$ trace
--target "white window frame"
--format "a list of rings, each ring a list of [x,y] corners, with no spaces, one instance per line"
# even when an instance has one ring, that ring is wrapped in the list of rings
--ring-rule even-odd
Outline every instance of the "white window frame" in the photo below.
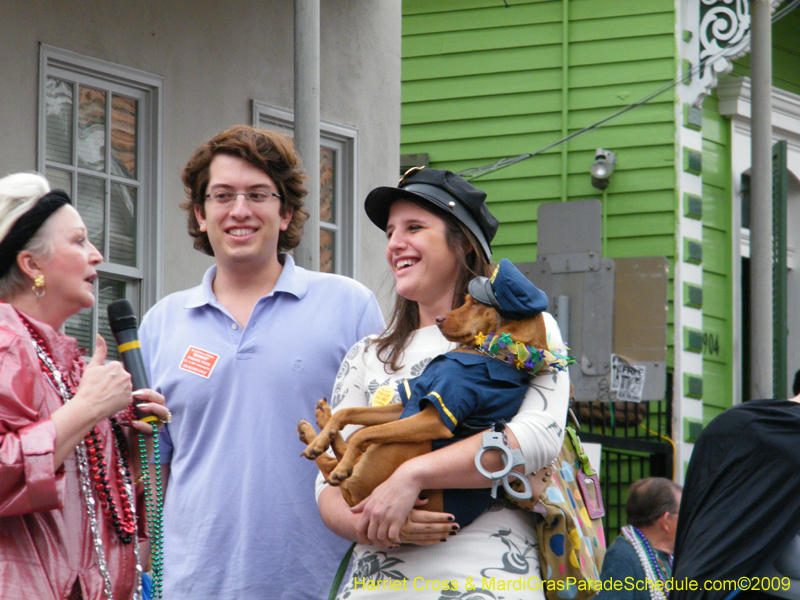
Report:
[[[334,227],[322,222],[320,228],[336,232],[337,242],[334,273],[358,279],[358,231],[359,205],[357,196],[358,184],[357,178],[358,150],[358,130],[352,127],[320,120],[320,146],[334,150],[335,158],[334,163],[336,187],[334,194],[337,201]],[[256,127],[274,130],[294,137],[294,112],[256,100],[252,100],[252,123]]]
[[[741,175],[749,172],[751,167],[751,111],[752,91],[750,77],[730,77],[721,80],[717,88],[720,114],[731,120],[731,136],[730,141],[731,163],[732,253],[732,277],[734,298],[741,298],[742,292],[741,258],[750,258],[750,230],[741,227]],[[791,178],[800,179],[800,95],[772,86],[772,126],[771,145],[780,140],[787,140],[787,165]],[[734,404],[742,403],[741,377],[735,376],[739,372],[744,355],[740,340],[734,336],[733,358],[735,374],[733,384]],[[790,277],[800,268],[799,249],[792,244],[792,231],[786,230],[789,236],[787,252],[787,265]],[[741,331],[743,318],[741,302],[733,302],[733,321],[734,331]],[[790,306],[788,318],[790,331],[797,332],[800,320]],[[792,186],[790,182],[787,208],[790,212],[797,210],[797,196],[792,196]],[[791,346],[788,350],[790,365],[797,350]],[[786,378],[792,377],[795,368],[790,368]],[[789,379],[788,384],[789,390],[793,381]]]
[[[98,268],[99,273],[112,279],[123,277],[130,280],[138,280],[139,294],[132,294],[128,285],[128,299],[140,317],[159,299],[162,289],[161,265],[162,247],[162,153],[163,77],[47,45],[41,44],[40,49],[37,169],[44,174],[48,166],[62,168],[58,163],[49,163],[46,158],[46,84],[48,76],[88,86],[96,82],[111,88],[122,88],[122,95],[133,89],[138,102],[137,161],[140,171],[140,192],[137,202],[137,267],[127,267],[103,262]],[[72,198],[76,197],[78,181],[74,175],[71,190],[67,190]],[[93,312],[92,334],[97,331],[97,311]],[[82,169],[73,167],[73,173],[77,174]]]

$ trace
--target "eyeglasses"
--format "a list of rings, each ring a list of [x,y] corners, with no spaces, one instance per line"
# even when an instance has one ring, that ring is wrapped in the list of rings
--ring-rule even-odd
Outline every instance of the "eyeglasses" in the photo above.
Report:
[[[232,202],[240,195],[244,195],[247,201],[252,204],[261,204],[273,197],[281,199],[280,195],[274,192],[268,191],[257,191],[239,192],[223,191],[215,191],[205,196],[207,198],[211,198],[216,204],[227,204]]]

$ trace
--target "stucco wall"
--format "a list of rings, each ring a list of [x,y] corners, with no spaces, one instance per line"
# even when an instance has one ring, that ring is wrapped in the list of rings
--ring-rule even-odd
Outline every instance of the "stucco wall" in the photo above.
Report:
[[[223,3],[211,0],[157,2],[60,0],[30,0],[3,4],[0,32],[3,82],[0,91],[0,174],[36,169],[39,45],[43,43],[164,77],[162,194],[163,236],[163,294],[196,285],[211,260],[192,249],[191,239],[185,233],[185,216],[178,206],[184,196],[178,175],[197,144],[231,124],[251,122],[250,99],[293,109],[293,2],[285,1],[240,0]],[[378,293],[386,271],[383,259],[383,235],[363,216],[362,201],[369,189],[396,181],[399,164],[400,74],[400,0],[322,0],[321,5],[321,119],[357,127],[360,133],[358,209],[360,217],[359,279]]]

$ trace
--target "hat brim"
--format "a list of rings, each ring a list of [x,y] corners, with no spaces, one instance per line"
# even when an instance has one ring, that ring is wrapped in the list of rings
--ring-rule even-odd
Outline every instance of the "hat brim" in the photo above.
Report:
[[[487,277],[480,276],[472,279],[468,285],[468,293],[478,302],[485,305],[494,307],[495,309],[500,310],[500,305],[492,288],[490,279]]]
[[[392,204],[403,196],[412,194],[406,194],[401,188],[385,187],[379,187],[371,191],[368,195],[365,201],[365,211],[372,222],[379,228],[385,232],[389,215],[389,210]]]
[[[365,201],[365,210],[369,218],[376,226],[385,231],[387,226],[391,205],[398,200],[409,197],[418,201],[432,204],[447,214],[451,215],[466,226],[478,241],[487,259],[491,261],[491,247],[485,235],[476,220],[458,200],[443,190],[433,185],[418,183],[413,183],[403,188],[383,187],[376,188],[369,193]]]

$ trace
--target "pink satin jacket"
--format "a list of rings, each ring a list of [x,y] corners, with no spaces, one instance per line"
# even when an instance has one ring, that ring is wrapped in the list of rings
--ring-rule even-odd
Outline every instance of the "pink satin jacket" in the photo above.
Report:
[[[69,597],[77,577],[85,600],[105,599],[103,578],[99,568],[84,500],[81,492],[76,452],[70,453],[61,467],[54,470],[53,455],[57,430],[49,416],[64,404],[60,396],[42,372],[30,336],[13,308],[5,303],[0,303],[0,599],[62,600]],[[136,565],[132,543],[124,547],[100,510],[98,501],[97,516],[115,599],[130,599],[136,588]],[[80,359],[76,340],[54,330],[46,324],[29,319],[45,341],[54,360],[73,388],[77,389]],[[116,458],[110,423],[106,419],[98,425],[110,468]],[[107,468],[115,489],[115,469]],[[140,524],[144,521],[141,512],[137,511]]]

